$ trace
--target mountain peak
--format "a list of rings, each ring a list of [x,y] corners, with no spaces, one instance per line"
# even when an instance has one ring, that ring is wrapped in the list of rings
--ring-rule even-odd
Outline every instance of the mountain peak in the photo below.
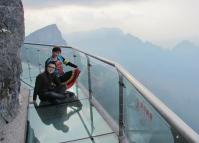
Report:
[[[193,43],[192,42],[187,40],[184,40],[180,42],[174,47],[174,51],[175,49],[184,48],[191,48],[189,47],[193,48],[197,48],[197,46]]]
[[[25,42],[38,43],[48,44],[61,45],[67,45],[65,40],[63,38],[61,33],[56,24],[53,24],[46,26],[38,30],[37,30],[25,37]]]
[[[55,24],[52,24],[48,25],[42,28],[38,29],[39,30],[45,28],[54,28],[58,29],[57,25]]]

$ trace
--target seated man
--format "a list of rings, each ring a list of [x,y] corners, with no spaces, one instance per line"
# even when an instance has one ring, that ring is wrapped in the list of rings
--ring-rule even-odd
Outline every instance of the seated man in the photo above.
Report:
[[[54,72],[56,67],[55,62],[52,62],[52,61],[45,65],[45,71],[37,76],[36,79],[34,91],[33,98],[33,102],[36,103],[37,95],[39,95],[39,99],[42,101],[48,101],[52,103],[57,103],[62,100],[66,98],[67,96],[68,95],[64,94],[66,89],[66,86],[62,84],[61,83],[58,77],[54,75]]]
[[[71,87],[75,82],[79,75],[80,71],[77,66],[66,59],[61,55],[61,48],[57,47],[54,47],[52,50],[52,55],[51,57],[47,59],[45,63],[47,64],[52,61],[54,61],[56,63],[56,67],[55,74],[58,78],[59,76],[60,81],[66,84],[67,89]],[[67,71],[69,72],[64,72],[62,64],[68,65],[74,68],[75,68],[75,70]]]

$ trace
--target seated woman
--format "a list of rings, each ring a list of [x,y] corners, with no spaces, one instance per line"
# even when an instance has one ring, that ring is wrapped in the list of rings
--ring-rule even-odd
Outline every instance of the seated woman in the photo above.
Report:
[[[62,85],[58,77],[54,75],[54,72],[56,67],[56,63],[52,61],[45,65],[45,70],[44,72],[39,74],[36,78],[35,86],[33,96],[33,102],[36,103],[37,95],[39,95],[39,99],[42,101],[48,101],[51,103],[58,103],[62,100],[63,100],[69,96],[66,94],[65,93],[66,87],[63,83]]]

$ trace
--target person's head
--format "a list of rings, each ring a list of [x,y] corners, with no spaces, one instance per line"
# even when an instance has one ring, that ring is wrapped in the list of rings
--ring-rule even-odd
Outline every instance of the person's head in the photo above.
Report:
[[[55,73],[54,72],[56,68],[56,63],[52,61],[50,62],[46,65],[46,72],[49,74]]]
[[[57,57],[60,53],[61,55],[61,48],[59,47],[54,47],[52,50],[52,57]]]

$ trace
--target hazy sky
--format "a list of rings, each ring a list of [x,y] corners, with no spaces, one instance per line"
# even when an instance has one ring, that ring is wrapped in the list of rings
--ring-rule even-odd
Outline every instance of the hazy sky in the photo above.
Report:
[[[154,43],[155,44],[160,45],[164,47],[172,47],[178,42],[182,40],[189,40],[199,45],[199,15],[198,17],[199,9],[199,0],[23,0],[25,12],[26,35],[35,30],[44,26],[51,24],[56,23],[62,32],[63,33],[68,33],[92,30],[103,27],[116,27],[122,29],[125,33],[129,33],[140,38]]]

